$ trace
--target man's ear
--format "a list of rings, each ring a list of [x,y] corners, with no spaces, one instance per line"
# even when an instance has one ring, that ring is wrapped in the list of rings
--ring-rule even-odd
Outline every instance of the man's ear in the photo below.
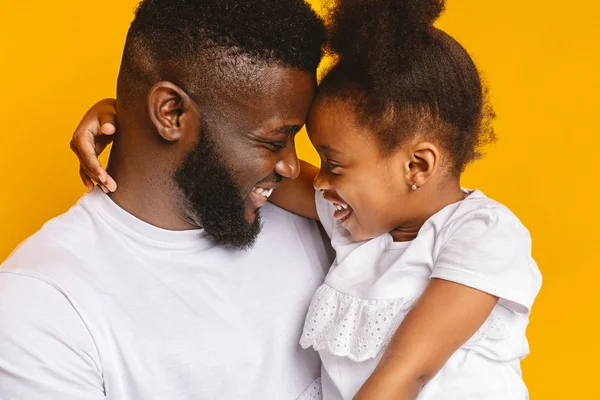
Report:
[[[406,172],[407,181],[412,185],[414,184],[418,188],[426,184],[426,183],[439,167],[440,157],[440,152],[437,146],[429,142],[420,142],[410,147],[410,157]]]
[[[185,91],[178,86],[168,81],[162,81],[155,84],[148,93],[147,102],[149,116],[157,131],[164,140],[171,142],[180,140],[187,130],[189,131],[187,124],[193,123],[197,124],[199,120],[198,115],[198,111],[193,101]]]

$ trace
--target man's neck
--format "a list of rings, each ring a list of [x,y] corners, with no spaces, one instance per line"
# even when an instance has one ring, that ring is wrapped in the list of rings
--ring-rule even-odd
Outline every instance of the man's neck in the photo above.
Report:
[[[147,223],[166,230],[184,230],[197,229],[198,227],[189,222],[183,215],[181,203],[177,198],[176,192],[167,168],[162,168],[154,162],[137,162],[128,154],[126,163],[119,149],[116,143],[111,152],[108,168],[108,172],[116,181],[118,186],[117,190],[108,196],[120,207],[137,218]]]

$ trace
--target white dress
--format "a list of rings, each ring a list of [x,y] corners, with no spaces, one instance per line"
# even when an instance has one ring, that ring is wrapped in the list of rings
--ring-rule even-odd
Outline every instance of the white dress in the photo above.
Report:
[[[446,207],[431,217],[423,226],[412,242],[394,242],[389,234],[364,242],[354,242],[349,234],[333,217],[334,208],[317,193],[316,199],[319,216],[330,237],[337,256],[324,282],[312,299],[300,343],[303,348],[313,347],[320,355],[322,362],[322,393],[325,400],[351,399],[375,369],[389,340],[431,278],[438,278],[463,284],[494,295],[500,299],[487,320],[474,336],[451,357],[440,371],[421,391],[417,400],[493,400],[528,399],[528,392],[521,376],[520,361],[530,352],[525,334],[532,305],[541,285],[541,274],[531,255],[531,240],[527,230],[509,209],[478,191],[472,191],[464,200]]]

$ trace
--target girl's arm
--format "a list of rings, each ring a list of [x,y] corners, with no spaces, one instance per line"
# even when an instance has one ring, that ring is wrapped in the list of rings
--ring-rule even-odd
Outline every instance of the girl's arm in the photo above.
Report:
[[[71,148],[78,157],[80,162],[80,177],[90,192],[96,183],[106,192],[114,192],[117,187],[116,183],[105,170],[98,160],[98,156],[112,140],[116,124],[116,99],[104,99],[95,104],[87,111],[73,135],[71,142]],[[313,180],[318,172],[317,168],[301,160],[300,176],[294,180],[284,179],[281,184],[270,196],[270,201],[282,208],[297,214],[311,219],[318,220],[315,202],[315,195],[313,185]]]
[[[452,355],[457,350],[478,330],[488,317],[498,300],[495,296],[457,283],[433,278],[426,289],[398,328],[384,353],[379,365],[354,398],[356,400],[412,400],[416,399],[422,387],[434,377]]]

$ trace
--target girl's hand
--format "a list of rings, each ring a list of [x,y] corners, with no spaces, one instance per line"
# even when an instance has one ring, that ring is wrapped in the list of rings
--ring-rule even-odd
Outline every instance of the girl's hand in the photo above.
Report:
[[[116,132],[116,99],[104,99],[93,105],[84,116],[75,131],[71,140],[70,145],[71,149],[78,156],[80,163],[80,176],[84,184],[90,192],[94,190],[95,182],[106,193],[115,191],[117,187],[116,183],[108,174],[100,163],[98,157],[107,146],[113,139],[112,135]]]

